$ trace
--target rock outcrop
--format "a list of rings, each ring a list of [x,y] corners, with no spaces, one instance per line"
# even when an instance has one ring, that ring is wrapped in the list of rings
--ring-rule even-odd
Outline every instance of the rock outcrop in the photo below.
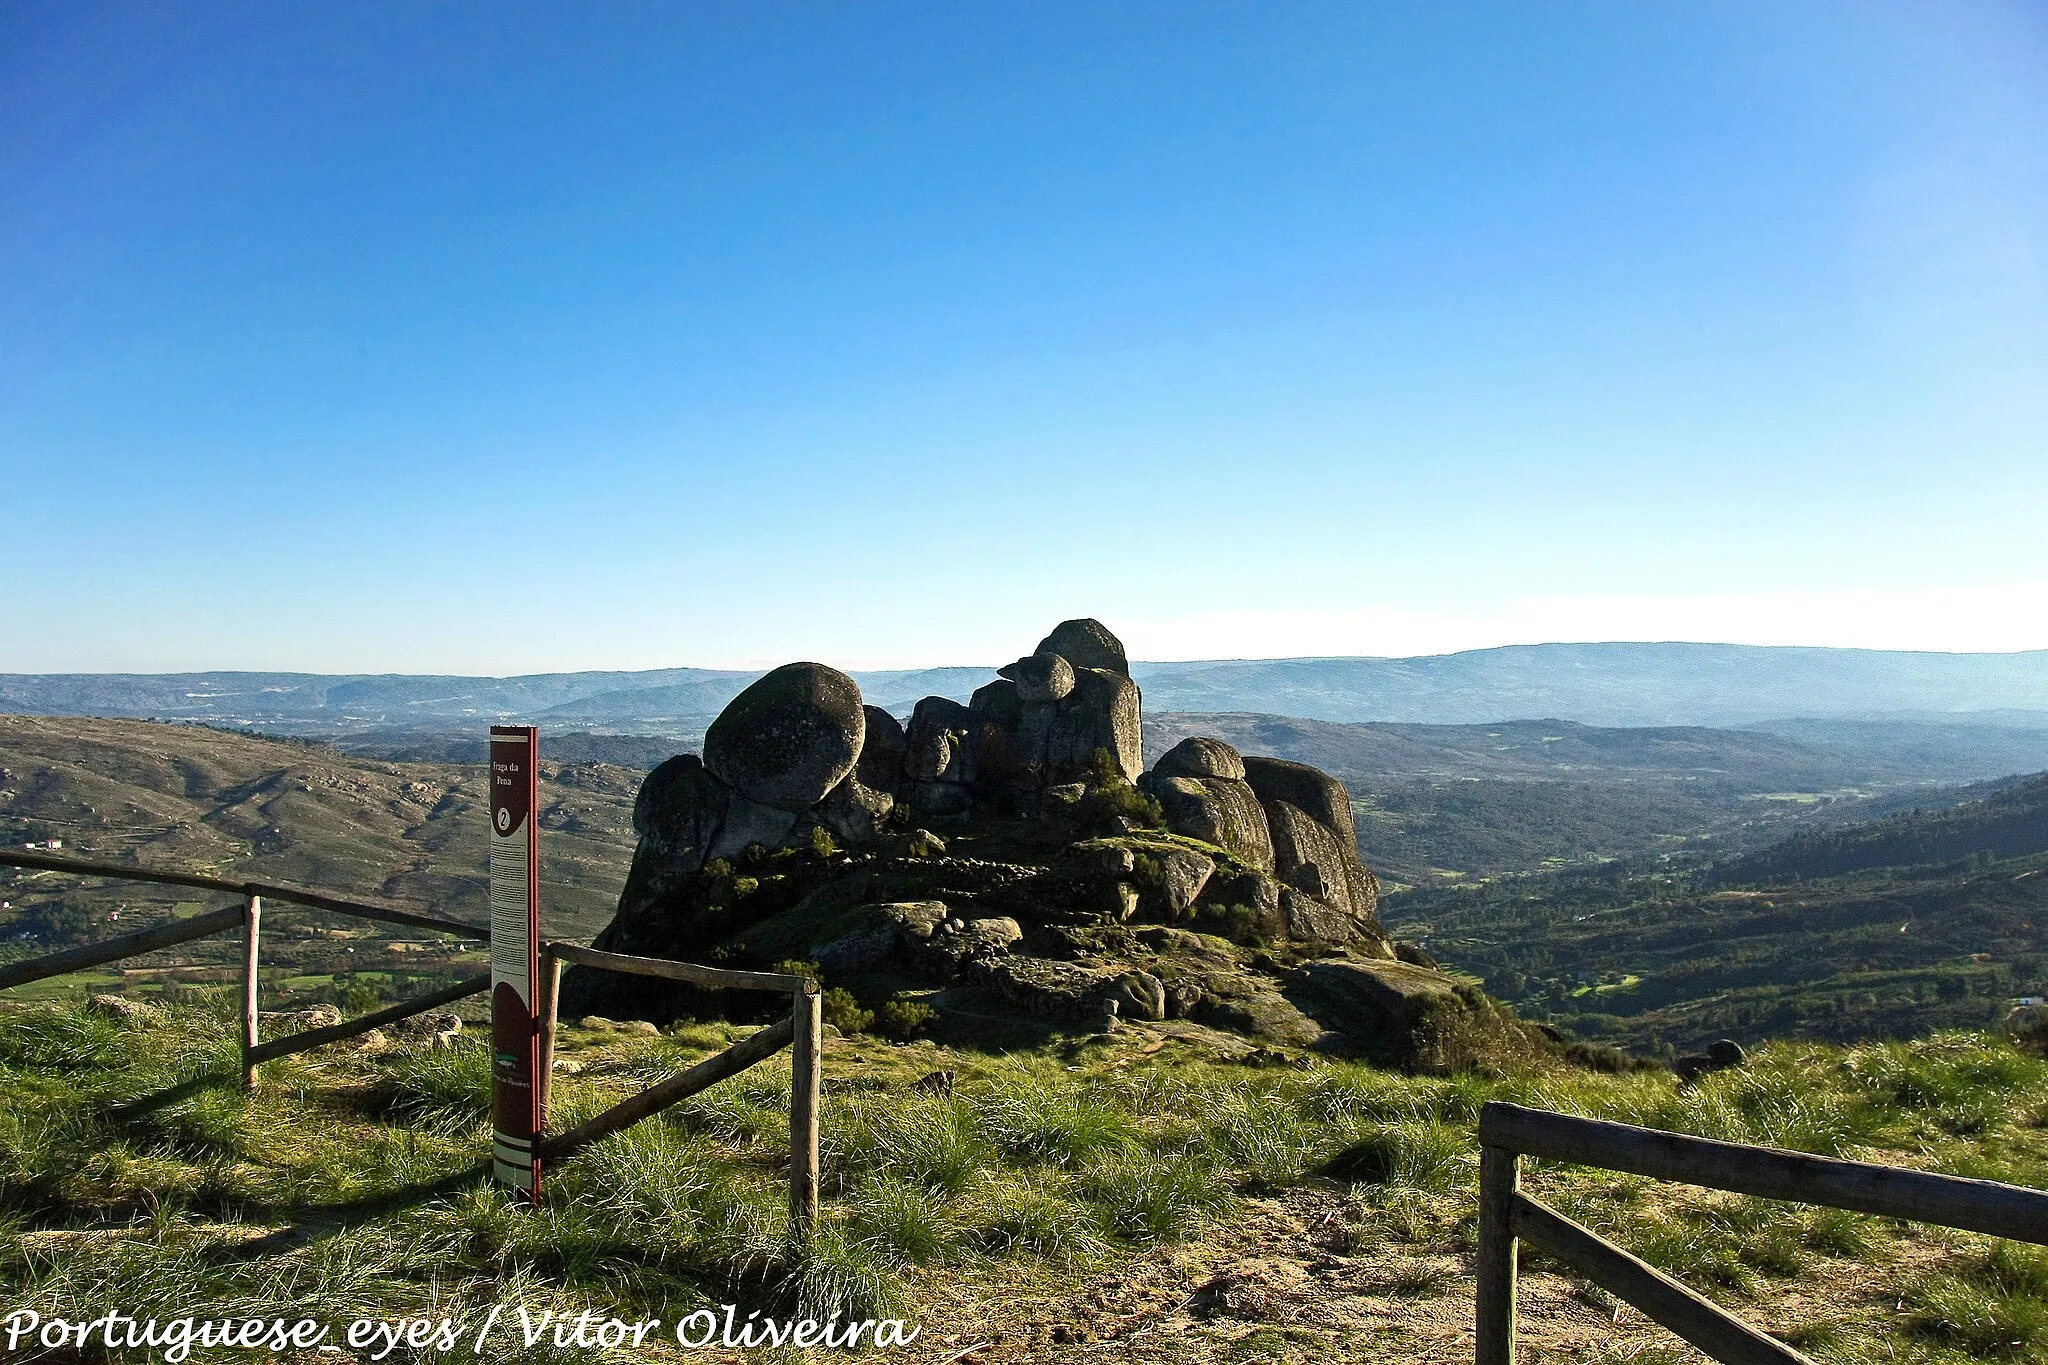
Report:
[[[1349,793],[1338,780],[1309,765],[1268,757],[1245,757],[1245,778],[1265,810],[1275,856],[1274,871],[1285,881],[1347,908],[1363,922],[1376,918],[1379,884],[1360,857]],[[1312,889],[1319,881],[1322,891]]]
[[[1242,754],[1217,739],[1187,739],[1142,771],[1142,699],[1118,639],[1097,621],[1071,620],[974,692],[969,702],[927,696],[904,722],[864,702],[851,678],[817,663],[787,664],[745,689],[708,729],[703,758],[680,754],[650,772],[634,806],[638,844],[616,916],[597,944],[617,951],[766,968],[800,957],[874,1007],[908,991],[965,1020],[1029,1019],[1037,1027],[1094,1029],[1177,1020],[1238,1035],[1262,1048],[1312,1047],[1436,1067],[1487,1038],[1520,1037],[1515,1026],[1473,1003],[1474,992],[1434,968],[1397,961],[1376,920],[1377,885],[1358,852],[1348,793],[1314,767]],[[652,979],[573,969],[563,981],[563,1013],[651,1019],[769,1007]]]

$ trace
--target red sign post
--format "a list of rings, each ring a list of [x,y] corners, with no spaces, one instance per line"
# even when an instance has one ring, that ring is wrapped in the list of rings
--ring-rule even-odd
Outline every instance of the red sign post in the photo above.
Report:
[[[490,733],[489,776],[491,823],[489,868],[491,937],[493,1081],[493,1176],[500,1182],[539,1196],[541,1167],[534,1149],[540,1135],[539,1030],[535,1007],[539,940],[538,769],[537,728],[492,726]]]

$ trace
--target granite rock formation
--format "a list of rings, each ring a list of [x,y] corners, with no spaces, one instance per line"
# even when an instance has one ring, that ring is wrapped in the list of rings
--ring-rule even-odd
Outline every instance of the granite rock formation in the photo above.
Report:
[[[1142,771],[1141,697],[1119,640],[1096,620],[1066,621],[962,703],[928,696],[903,721],[864,702],[851,678],[817,663],[791,664],[767,674],[738,697],[707,731],[704,756],[677,755],[650,773],[635,805],[638,845],[616,916],[597,944],[619,952],[762,967],[803,959],[874,1006],[905,994],[936,1003],[943,1018],[1087,1029],[1180,1022],[1269,1047],[1308,1047],[1432,1066],[1456,1065],[1457,1039],[1522,1039],[1521,1027],[1440,971],[1399,960],[1376,920],[1377,884],[1358,851],[1348,794],[1337,781],[1308,766],[1246,755],[1215,739],[1187,739]],[[572,968],[563,983],[563,1012],[654,1019],[745,1011],[745,1003],[669,983]]]

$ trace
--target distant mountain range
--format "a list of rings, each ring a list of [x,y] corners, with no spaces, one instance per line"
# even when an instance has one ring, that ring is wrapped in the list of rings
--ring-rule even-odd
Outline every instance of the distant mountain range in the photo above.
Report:
[[[2048,650],[2008,654],[1958,654],[1675,643],[1517,645],[1416,658],[1328,658],[1133,664],[1150,712],[1247,712],[1337,722],[1474,724],[1554,718],[1601,726],[1737,726],[1792,717],[1985,723],[2017,729],[2048,729]],[[447,730],[511,719],[555,727],[686,735],[698,732],[758,672],[679,668],[633,672],[550,673],[504,678],[420,675],[337,675],[225,672],[181,674],[0,674],[0,711],[171,719],[246,726],[284,733],[342,735],[374,730]],[[900,713],[928,693],[962,700],[993,675],[993,665],[854,672],[868,700]]]

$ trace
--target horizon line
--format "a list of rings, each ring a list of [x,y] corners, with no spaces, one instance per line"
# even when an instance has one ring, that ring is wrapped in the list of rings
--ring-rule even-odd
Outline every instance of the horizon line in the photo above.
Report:
[[[1411,662],[1517,650],[1561,648],[1682,647],[1779,652],[1812,652],[1966,658],[2048,654],[2048,646],[1997,650],[1948,650],[1852,645],[1760,644],[1731,641],[1670,639],[1608,639],[1519,642],[1407,655],[1350,654],[1217,656],[1186,659],[1130,659],[1129,668],[1193,667],[1261,663]],[[633,668],[611,667],[564,668],[502,673],[468,673],[451,671],[363,670],[329,671],[301,668],[229,668],[0,670],[0,678],[70,677],[91,678],[155,678],[234,675],[378,678],[484,678],[502,682],[523,678],[611,673],[629,675],[669,672],[762,673],[789,663],[828,661],[784,659],[736,664],[668,664]],[[897,664],[861,663],[827,665],[849,673],[915,673],[954,669],[985,669],[992,672],[1008,660],[997,663],[963,663]]]

